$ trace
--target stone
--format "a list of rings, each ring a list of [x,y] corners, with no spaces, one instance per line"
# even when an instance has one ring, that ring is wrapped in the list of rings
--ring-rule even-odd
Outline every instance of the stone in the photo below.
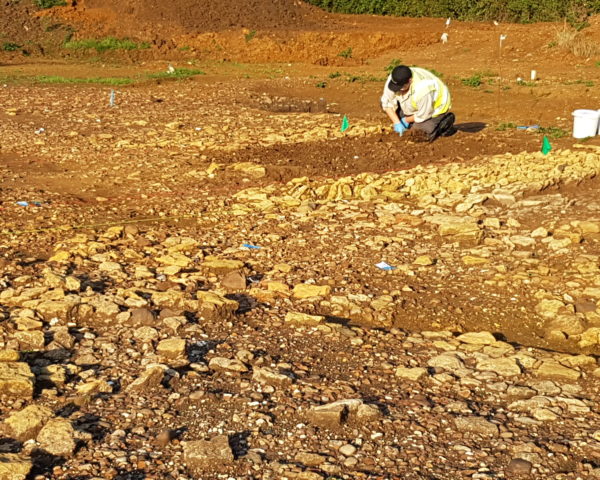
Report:
[[[45,342],[44,333],[38,330],[36,331],[18,331],[14,333],[14,338],[19,344],[20,350],[40,350],[44,348]]]
[[[147,366],[146,370],[127,387],[127,391],[145,391],[153,388],[159,385],[163,380],[165,372],[168,368],[167,365],[153,364]]]
[[[214,292],[206,291],[196,291],[196,297],[200,302],[199,308],[202,317],[206,320],[221,320],[230,316],[239,309],[239,303],[236,301],[225,297]]]
[[[115,262],[110,262],[106,261],[99,264],[98,268],[100,272],[101,271],[109,274],[114,273],[122,272],[122,268],[120,264]]]
[[[170,254],[157,257],[155,260],[159,263],[166,266],[186,268],[193,262],[192,259],[181,253],[177,252],[174,252]]]
[[[83,383],[76,386],[76,390],[79,395],[86,396],[93,396],[99,393],[113,393],[113,387],[107,381],[100,379],[92,380]]]
[[[366,404],[360,399],[346,399],[319,406],[313,407],[307,412],[307,418],[309,422],[322,427],[333,429],[339,428],[343,423],[350,422],[367,422],[381,417],[381,413],[377,406]]]
[[[294,458],[295,461],[304,465],[308,467],[316,467],[323,464],[327,461],[327,457],[318,454],[307,452],[299,452]]]
[[[185,339],[179,338],[169,338],[171,339],[166,339],[159,342],[156,349],[157,354],[166,359],[176,360],[181,359],[185,357],[186,349],[186,343]]]
[[[321,427],[330,428],[335,428],[340,427],[347,417],[348,413],[347,407],[342,404],[328,404],[320,406],[314,407],[310,409],[307,415],[308,422]]]
[[[239,360],[235,359],[230,359],[222,357],[213,357],[209,362],[209,368],[215,371],[219,372],[240,373],[244,373],[248,371],[246,365]]]
[[[204,268],[217,273],[226,273],[231,271],[240,270],[244,267],[244,263],[242,261],[234,260],[230,260],[220,259],[216,257],[212,256],[207,256],[204,260],[204,262],[200,265]]]
[[[137,308],[132,310],[131,309],[131,314],[127,322],[129,324],[135,326],[155,326],[156,322],[155,316],[149,309],[145,308]]]
[[[457,337],[457,340],[464,343],[476,345],[490,345],[496,343],[496,340],[492,333],[485,331],[480,332],[471,332],[463,334]]]
[[[316,297],[321,296],[325,296],[329,295],[331,291],[331,287],[327,285],[321,286],[317,285],[301,284],[297,284],[293,289],[292,294],[294,298],[301,299]]]
[[[429,256],[425,255],[424,255],[417,257],[413,262],[414,265],[425,266],[431,266],[433,265],[437,262]]]
[[[583,323],[576,315],[560,314],[550,321],[545,327],[546,332],[550,332],[557,331],[562,332],[570,336],[575,335],[581,334],[584,330]]]
[[[54,418],[49,421],[41,430],[37,436],[37,440],[40,445],[40,448],[53,455],[60,457],[70,457],[73,453],[76,447],[75,432],[69,420],[62,418]]]
[[[582,333],[579,340],[578,345],[582,348],[598,345],[600,344],[600,327],[594,327],[586,330]]]
[[[505,470],[505,473],[515,474],[520,475],[525,475],[530,474],[533,466],[531,462],[520,458],[512,458]]]
[[[464,367],[464,363],[460,358],[453,354],[449,353],[445,353],[432,358],[428,361],[428,366],[436,368],[443,368],[447,370],[452,371],[460,369]]]
[[[486,258],[467,255],[468,256],[463,256],[461,259],[463,263],[467,266],[473,266],[482,265],[486,264],[490,262],[490,260]]]
[[[454,419],[456,428],[460,432],[466,432],[489,436],[496,436],[499,432],[498,426],[481,417],[458,417]]]
[[[143,326],[136,329],[133,333],[134,338],[144,343],[150,343],[155,340],[159,339],[159,332],[155,328],[148,326]]]
[[[292,379],[286,375],[278,373],[266,368],[254,367],[253,372],[252,379],[257,382],[263,384],[274,386],[284,386],[292,384]]]
[[[3,350],[0,350],[0,362],[17,362],[20,358],[20,354],[18,351],[11,349],[7,349]]]
[[[234,271],[227,274],[222,278],[220,282],[223,287],[227,289],[237,291],[241,290],[245,290],[246,286],[246,277],[241,273],[237,271]]]
[[[356,453],[357,449],[356,447],[350,444],[346,444],[342,446],[337,450],[341,453],[341,454],[348,457],[353,455]]]
[[[427,370],[424,368],[417,368],[397,367],[395,372],[395,376],[404,379],[412,381],[417,381],[421,378],[427,374]]]
[[[184,442],[184,459],[187,467],[193,471],[209,469],[218,469],[233,464],[234,460],[234,456],[227,435],[219,435],[210,440],[201,440]]]
[[[496,359],[482,360],[476,365],[476,369],[482,371],[491,371],[496,373],[502,376],[508,377],[518,375],[522,373],[520,368],[518,364],[514,358],[500,358]]]
[[[560,309],[564,308],[565,304],[561,301],[554,299],[544,299],[538,303],[535,307],[536,313],[544,318],[550,319],[555,317]]]
[[[546,378],[554,378],[565,381],[570,382],[576,381],[581,377],[581,373],[573,369],[566,367],[555,361],[549,360],[543,362],[541,366],[538,369],[534,371],[535,375]]]
[[[312,315],[296,312],[288,312],[285,317],[286,322],[295,324],[313,326],[321,324],[325,321],[325,317],[318,315]]]
[[[290,288],[288,285],[282,282],[274,281],[267,281],[266,284],[267,289],[269,292],[280,293],[285,295],[289,294]]]
[[[0,480],[25,480],[33,466],[31,459],[25,457],[25,456],[17,454],[0,454]]]
[[[49,409],[45,407],[36,405],[31,405],[18,412],[11,414],[4,422],[2,429],[6,435],[18,441],[23,442],[35,438],[46,422],[53,417],[53,412]]]
[[[33,394],[34,384],[35,378],[27,363],[19,362],[0,362],[0,396],[5,395],[11,397],[31,398]]]

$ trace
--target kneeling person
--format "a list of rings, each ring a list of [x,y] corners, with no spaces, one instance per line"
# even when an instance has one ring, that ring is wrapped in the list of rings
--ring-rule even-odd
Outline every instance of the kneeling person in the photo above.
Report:
[[[448,87],[436,76],[424,68],[402,66],[395,67],[386,81],[381,101],[382,107],[392,122],[395,131],[401,135],[412,127],[423,132],[430,142],[441,136],[449,136],[455,133],[454,123],[455,117],[453,113],[449,111],[451,107],[451,98]]]

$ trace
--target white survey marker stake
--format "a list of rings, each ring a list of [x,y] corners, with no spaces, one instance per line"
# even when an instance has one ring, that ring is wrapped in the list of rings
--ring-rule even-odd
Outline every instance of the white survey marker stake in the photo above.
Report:
[[[444,32],[441,36],[441,40],[444,44],[448,42],[448,34]]]
[[[446,22],[445,24],[447,28],[449,26],[451,22],[451,18],[447,18]]]

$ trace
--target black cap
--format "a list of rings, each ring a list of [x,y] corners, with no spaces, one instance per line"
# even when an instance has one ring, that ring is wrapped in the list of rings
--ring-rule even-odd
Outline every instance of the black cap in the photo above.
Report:
[[[412,73],[409,67],[402,65],[394,68],[391,74],[391,79],[388,83],[388,88],[394,92],[401,90],[412,77]]]

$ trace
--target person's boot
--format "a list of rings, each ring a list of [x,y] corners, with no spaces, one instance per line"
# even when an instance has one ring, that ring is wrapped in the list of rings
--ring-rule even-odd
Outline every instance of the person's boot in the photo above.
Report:
[[[430,135],[429,138],[429,142],[432,142],[440,136],[450,136],[456,133],[456,130],[453,125],[455,120],[455,115],[451,112],[447,112]]]

